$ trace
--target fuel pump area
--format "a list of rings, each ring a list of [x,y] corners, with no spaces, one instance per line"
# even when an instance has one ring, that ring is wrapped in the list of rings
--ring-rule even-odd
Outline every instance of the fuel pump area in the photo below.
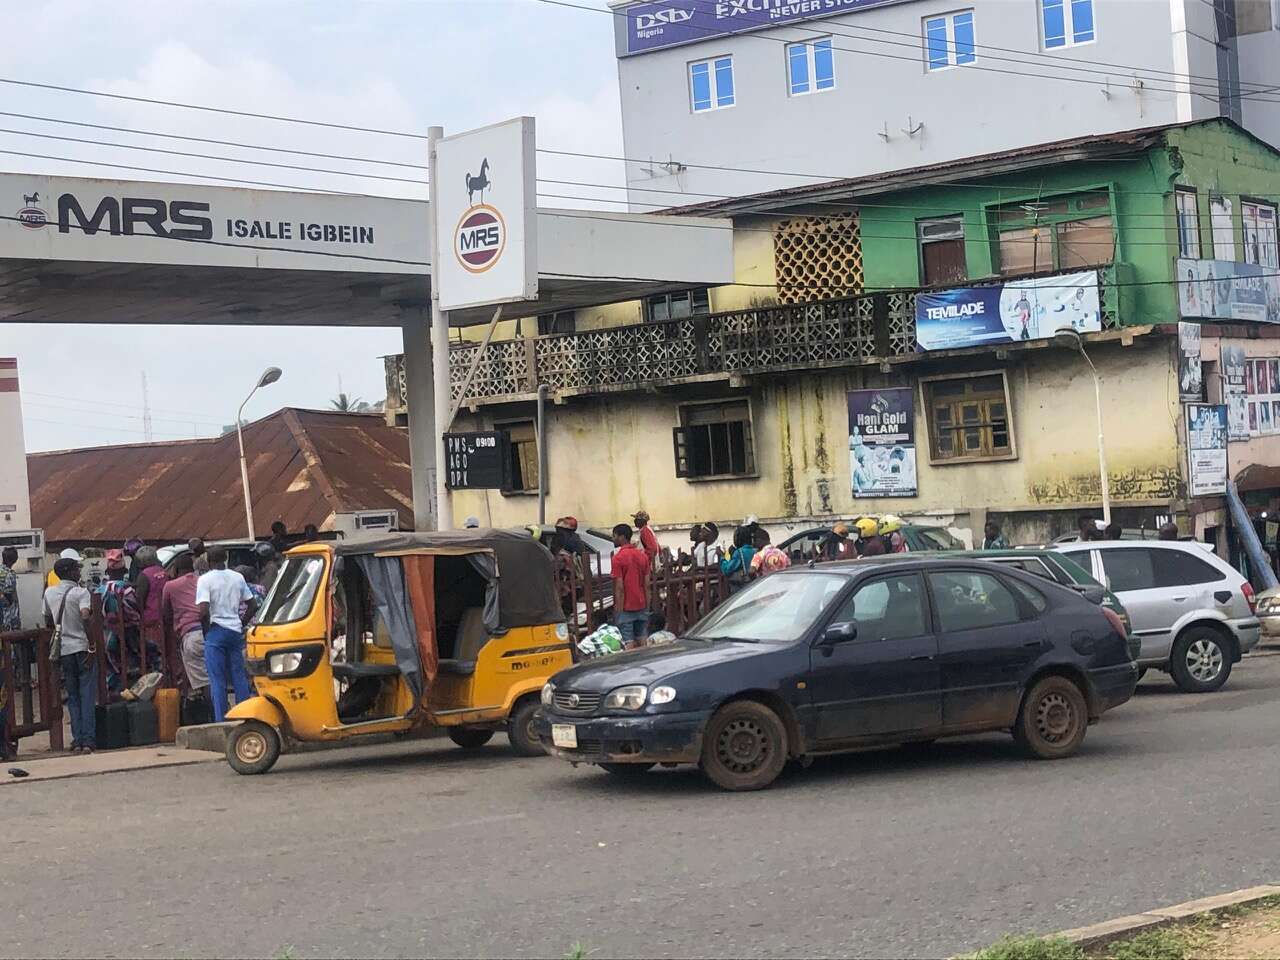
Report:
[[[610,303],[698,286],[727,284],[733,280],[732,229],[729,220],[534,207],[531,125],[515,121],[522,136],[527,129],[529,168],[481,155],[468,172],[438,186],[440,209],[449,211],[441,254],[462,284],[498,276],[519,257],[520,295],[471,296],[460,286],[447,315],[437,309],[436,333],[432,337],[432,207],[419,200],[147,182],[0,174],[0,322],[51,323],[401,327],[405,351],[416,529],[436,528],[437,418],[450,395],[447,381],[447,328],[489,323],[500,300],[504,319]],[[503,183],[518,179],[526,190],[517,202],[525,215],[503,200]],[[25,477],[19,414],[16,446],[7,419],[4,425]]]

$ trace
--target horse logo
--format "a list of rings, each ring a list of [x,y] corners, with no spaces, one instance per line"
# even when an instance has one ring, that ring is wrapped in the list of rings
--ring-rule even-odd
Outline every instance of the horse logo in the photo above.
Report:
[[[465,177],[465,184],[468,194],[468,203],[474,205],[474,195],[479,192],[482,205],[484,200],[484,191],[492,186],[488,174],[489,162],[486,157],[482,162],[478,175],[467,173]]]
[[[24,195],[24,205],[33,205],[40,202],[40,196],[38,191],[37,191],[30,195]]]
[[[37,206],[40,201],[40,193],[36,191],[29,195],[23,193],[23,206],[17,211],[16,220],[22,226],[29,229],[39,229],[45,227],[49,223],[46,211]]]

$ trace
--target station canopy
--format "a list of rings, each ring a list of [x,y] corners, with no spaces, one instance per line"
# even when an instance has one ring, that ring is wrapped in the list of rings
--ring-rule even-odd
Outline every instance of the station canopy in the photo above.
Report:
[[[427,203],[419,200],[162,183],[0,173],[0,321],[57,323],[230,324],[341,326],[400,326],[403,310],[429,307],[430,277]],[[507,305],[503,316],[526,316],[622,301],[694,287],[727,284],[733,281],[732,226],[727,219],[542,208],[538,210],[539,300]],[[489,321],[491,307],[451,313],[451,325],[465,326]]]

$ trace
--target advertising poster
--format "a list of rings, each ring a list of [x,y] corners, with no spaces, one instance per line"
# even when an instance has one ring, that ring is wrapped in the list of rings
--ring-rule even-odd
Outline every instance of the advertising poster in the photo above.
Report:
[[[1252,264],[1229,261],[1178,259],[1176,268],[1180,315],[1185,318],[1270,322],[1280,322],[1280,276],[1275,269]]]
[[[1101,321],[1097,271],[1037,278],[983,287],[959,288],[917,296],[916,319],[918,348],[923,351],[950,349],[1051,338],[1057,329],[1067,327],[1081,333],[1101,331]]]
[[[1188,479],[1189,493],[1192,497],[1226,493],[1227,479],[1227,411],[1225,405],[1191,404],[1185,406],[1186,416],[1189,469]]]
[[[1249,436],[1249,429],[1246,400],[1246,373],[1248,366],[1243,347],[1223,345],[1220,352],[1221,372],[1223,376],[1223,390],[1228,412],[1228,435],[1230,440],[1247,440]]]
[[[851,391],[848,395],[850,467],[852,482],[852,492],[855,497],[909,497],[917,495],[917,466],[914,436],[914,393],[910,387]]]
[[[1203,396],[1203,386],[1201,352],[1201,331],[1198,324],[1183,321],[1178,324],[1179,336],[1178,370],[1180,399],[1184,402],[1198,402]]]

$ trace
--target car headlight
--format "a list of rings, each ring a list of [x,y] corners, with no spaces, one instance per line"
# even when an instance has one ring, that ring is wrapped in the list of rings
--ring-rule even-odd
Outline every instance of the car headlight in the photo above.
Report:
[[[300,652],[295,651],[268,655],[268,669],[270,674],[286,674],[296,672],[302,665],[304,655]]]
[[[1280,597],[1273,596],[1264,598],[1258,603],[1258,612],[1270,614],[1280,612]]]
[[[543,706],[552,706],[555,688],[552,683],[548,682],[541,688],[541,702]]]
[[[673,687],[664,685],[655,687],[649,692],[649,702],[653,705],[660,705],[672,702],[676,697],[676,691]]]
[[[607,695],[604,702],[604,708],[609,709],[639,710],[644,706],[649,688],[643,685],[629,685],[617,688]]]

